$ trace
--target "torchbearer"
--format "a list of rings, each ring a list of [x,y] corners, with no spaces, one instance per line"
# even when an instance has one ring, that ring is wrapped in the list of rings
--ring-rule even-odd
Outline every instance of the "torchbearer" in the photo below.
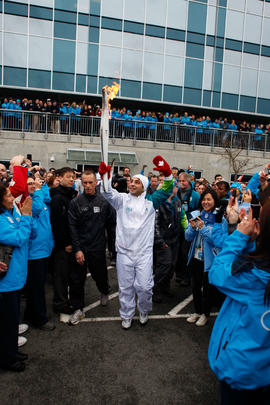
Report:
[[[133,176],[129,185],[129,193],[120,193],[113,189],[109,180],[107,192],[102,186],[101,189],[103,195],[117,211],[116,243],[117,259],[116,263],[119,289],[120,313],[122,320],[122,327],[125,329],[130,329],[135,312],[136,306],[135,298],[137,294],[137,305],[139,313],[139,320],[142,325],[146,324],[148,320],[148,313],[152,310],[153,264],[153,252],[155,209],[169,198],[173,188],[173,181],[170,167],[166,161],[161,156],[157,156],[152,160],[156,166],[154,169],[164,174],[165,178],[162,188],[150,195],[146,195],[146,191],[148,186],[148,178],[140,174]],[[110,167],[101,161],[99,168],[100,175],[103,176],[110,173]]]

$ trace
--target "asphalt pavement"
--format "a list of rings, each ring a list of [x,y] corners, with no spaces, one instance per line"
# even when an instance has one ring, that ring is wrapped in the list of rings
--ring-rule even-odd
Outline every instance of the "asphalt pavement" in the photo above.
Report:
[[[163,404],[200,405],[218,405],[218,383],[208,364],[207,356],[208,344],[215,317],[212,317],[206,326],[199,328],[186,322],[186,314],[193,312],[192,302],[186,300],[191,294],[190,288],[181,288],[172,280],[173,298],[166,298],[166,302],[154,305],[152,314],[153,318],[143,328],[135,319],[130,330],[122,330],[119,318],[119,304],[117,294],[116,268],[109,268],[109,275],[113,298],[109,302],[108,307],[101,307],[98,302],[99,295],[94,282],[89,276],[86,283],[86,305],[95,304],[87,311],[85,320],[76,326],[60,323],[58,318],[52,311],[52,285],[47,283],[47,292],[48,314],[56,324],[56,329],[50,333],[31,328],[25,335],[29,342],[20,350],[29,354],[29,359],[26,363],[26,370],[22,373],[0,372],[0,405],[119,405]],[[181,302],[183,307],[175,318],[167,316]]]

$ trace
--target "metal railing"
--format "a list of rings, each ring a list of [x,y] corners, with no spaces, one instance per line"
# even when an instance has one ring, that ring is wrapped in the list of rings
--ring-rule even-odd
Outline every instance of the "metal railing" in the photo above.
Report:
[[[131,139],[135,142],[138,140],[146,140],[156,142],[166,142],[175,144],[188,144],[193,146],[194,149],[196,145],[212,147],[239,148],[249,151],[250,150],[262,151],[264,154],[270,151],[270,137],[266,134],[259,134],[251,132],[242,132],[235,130],[190,126],[186,125],[145,121],[130,121],[119,119],[111,119],[109,123],[109,128],[110,138]],[[0,109],[0,130],[11,131],[43,133],[47,136],[51,134],[75,135],[79,135],[91,137],[99,136],[101,118],[97,116],[65,115],[42,112],[38,112],[17,110],[8,110]]]

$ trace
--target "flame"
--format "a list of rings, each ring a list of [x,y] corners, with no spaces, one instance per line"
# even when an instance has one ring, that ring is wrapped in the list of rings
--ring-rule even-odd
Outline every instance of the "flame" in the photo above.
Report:
[[[113,85],[109,87],[108,85],[104,86],[105,89],[108,95],[109,100],[113,100],[116,96],[119,90],[120,86],[117,82],[113,82]]]

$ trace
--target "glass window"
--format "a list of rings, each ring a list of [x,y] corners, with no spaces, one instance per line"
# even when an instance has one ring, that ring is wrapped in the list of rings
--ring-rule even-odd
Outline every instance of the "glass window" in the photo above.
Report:
[[[102,28],[113,30],[122,31],[122,20],[109,18],[105,17],[102,17]]]
[[[214,35],[216,34],[216,7],[214,7],[208,6],[207,14],[206,31],[207,34]]]
[[[66,91],[74,91],[74,75],[65,73],[53,72],[53,89],[61,90]]]
[[[76,40],[76,25],[74,24],[65,23],[61,22],[56,22],[55,20],[54,27],[54,36],[59,38],[72,39]]]
[[[261,57],[261,70],[269,70],[270,72],[270,58],[262,56]]]
[[[213,92],[212,105],[212,107],[219,108],[220,106],[220,100],[221,96],[219,92]]]
[[[126,79],[135,80],[139,80],[139,82],[142,78],[142,52],[140,51],[131,50],[127,49],[123,49],[122,64],[122,77]]]
[[[258,68],[259,60],[259,56],[246,53],[243,53],[242,61],[242,65],[246,67]]]
[[[125,0],[125,20],[127,20],[139,22],[144,23],[145,19],[145,0],[141,0],[137,2],[133,0]]]
[[[76,92],[78,92],[85,93],[86,89],[86,76],[84,75],[77,74],[76,77]]]
[[[263,23],[262,39],[262,43],[265,45],[270,45],[270,19],[266,18],[264,18]],[[260,42],[259,40],[258,42]]]
[[[226,37],[230,38],[231,39],[242,40],[243,33],[244,15],[243,13],[235,11],[229,10],[227,10],[226,27]]]
[[[244,45],[244,52],[250,53],[258,55],[260,54],[260,45],[256,44],[250,43],[245,42]]]
[[[82,13],[89,14],[90,8],[90,1],[88,0],[77,0],[77,11]]]
[[[203,61],[199,60],[192,59],[186,58],[185,73],[185,87],[202,89],[203,67]]]
[[[260,71],[259,76],[258,95],[258,97],[265,98],[269,98],[269,90],[270,76],[270,72]],[[268,113],[269,115],[269,112]]]
[[[183,86],[184,60],[184,58],[182,58],[171,56],[166,56],[165,61],[164,82],[165,83],[170,85]]]
[[[173,28],[179,28],[184,30],[186,29],[186,25],[187,9],[188,2],[184,0],[168,0],[167,5],[168,3],[167,14],[167,26]]]
[[[46,71],[31,69],[29,69],[28,78],[28,86],[34,88],[39,88],[50,89],[51,87],[51,73],[50,71]]]
[[[135,81],[125,80],[121,80],[121,84],[120,89],[121,93],[121,97],[137,98],[137,99],[141,98],[141,82]]]
[[[262,1],[246,0],[246,9],[247,13],[253,13],[257,14],[262,15],[263,9],[263,3]]]
[[[242,43],[241,41],[226,39],[226,41],[225,45],[226,49],[230,49],[232,50],[241,52],[242,50]]]
[[[257,111],[257,112],[263,114],[267,114],[268,116],[270,109],[270,100],[268,99],[264,99],[258,98]]]
[[[143,48],[143,37],[140,35],[133,34],[127,33],[123,33],[123,47],[126,48],[137,49],[139,50]]]
[[[261,50],[261,54],[264,56],[270,57],[270,47],[268,46],[262,46]]]
[[[149,83],[145,82],[144,84],[143,82],[143,99],[157,100],[161,100],[162,86],[159,84]]]
[[[200,44],[204,45],[205,41],[205,35],[194,33],[188,32],[187,35],[187,41],[190,42],[198,44]]]
[[[2,64],[2,52],[0,52],[0,67]],[[2,45],[2,35],[3,35],[1,31],[0,32],[0,42]]]
[[[203,59],[204,57],[204,45],[202,45],[191,43],[187,43],[186,48],[186,56],[191,57]]]
[[[211,35],[207,35],[206,44],[209,46],[215,46],[215,37]]]
[[[88,65],[88,54],[87,56],[88,44],[86,43],[77,43],[77,47],[76,66],[76,72],[80,74],[86,74],[88,73],[87,69],[88,71],[87,63]]]
[[[242,74],[241,89],[240,93],[244,95],[251,96],[256,96],[257,90],[257,79],[258,73],[256,70],[243,68],[242,70]]]
[[[23,68],[4,67],[4,85],[20,86],[25,87],[26,85],[26,74],[27,70]]]
[[[205,90],[203,92],[203,105],[206,106],[211,106],[211,91]]]
[[[167,28],[166,38],[169,39],[181,41],[185,41],[185,31],[181,30],[171,29],[172,28]]]
[[[213,61],[214,59],[214,49],[213,47],[205,46],[205,60]]]
[[[238,94],[239,93],[240,81],[240,67],[236,66],[232,66],[224,64],[223,70],[223,74],[222,91],[228,93],[234,93]]]
[[[53,10],[49,8],[34,6],[30,6],[30,17],[35,18],[47,20],[52,20],[53,14]]]
[[[28,15],[28,5],[24,4],[15,3],[9,2],[5,2],[5,12],[6,14],[10,14],[19,15],[27,17]]]
[[[218,4],[219,3],[218,5],[222,7],[226,7],[227,5],[227,0],[219,0]]]
[[[30,4],[37,5],[37,6],[41,6],[53,8],[53,0],[30,0]]]
[[[147,82],[151,82],[162,83],[163,77],[163,55],[153,53],[145,52],[144,55],[144,63],[143,80]]]
[[[182,42],[170,40],[169,41],[167,38],[166,43],[165,53],[168,54],[183,56],[185,53],[185,44]]]
[[[90,93],[96,94],[97,92],[97,77],[95,76],[88,76],[87,85],[87,92]]]
[[[39,19],[35,19],[29,18],[29,34],[32,35],[32,34],[37,35],[47,36],[48,37],[52,37],[52,29],[53,25],[52,21],[47,21]]]
[[[102,94],[102,88],[106,85],[111,86],[115,80],[114,78],[106,77],[99,77],[99,94]]]
[[[269,17],[270,17],[270,3],[265,3],[264,6],[264,16]]]
[[[255,112],[256,104],[256,99],[255,97],[251,97],[243,96],[241,94],[240,99],[240,110],[243,111],[251,112]]]
[[[88,26],[89,24],[89,15],[85,14],[79,13],[78,18],[78,24],[81,25]]]
[[[206,21],[207,7],[205,4],[201,4],[191,1],[189,2],[188,23],[188,30],[194,32],[205,34],[206,30]]]
[[[68,1],[66,0],[55,0],[55,9],[65,10],[70,11],[76,12],[77,10],[77,0]]]
[[[145,34],[150,36],[164,38],[165,36],[165,28],[157,26],[147,24],[146,27]]]
[[[20,34],[4,33],[4,59],[3,63],[7,66],[26,67],[27,65],[27,51],[26,53],[27,45],[27,37]]]
[[[246,15],[244,40],[248,42],[251,42],[256,43],[256,42],[260,43],[261,39],[261,32],[262,18],[258,16],[247,14]],[[268,31],[270,31],[269,28]]]
[[[18,33],[27,34],[28,28],[28,22],[27,18],[19,16],[5,14],[4,17],[4,31],[9,31]]]
[[[101,29],[100,34],[100,43],[110,45],[122,47],[122,32],[115,31],[103,29]]]
[[[239,96],[237,95],[225,93],[223,93],[222,96],[222,108],[232,110],[238,110],[238,100]]]
[[[51,66],[52,60],[51,62],[52,54],[52,40],[47,38],[39,37],[34,37],[30,36],[29,39],[29,66],[30,68],[46,70],[51,70]]]
[[[103,0],[102,3],[102,15],[116,18],[121,19],[122,19],[123,15],[123,0],[113,0],[115,1],[107,0]]]
[[[100,55],[99,70],[99,74],[100,76],[109,77],[114,78],[112,77],[118,78],[120,75],[121,52],[121,49],[119,48],[104,46],[100,46]]]
[[[84,42],[88,42],[89,34],[89,28],[85,26],[77,26],[77,40],[80,41]]]
[[[163,0],[147,0],[146,5],[146,21],[149,25],[150,24],[165,26],[166,24],[167,2]]]
[[[219,48],[217,47],[215,51],[215,61],[222,62],[223,60],[223,48]]]
[[[222,64],[220,63],[215,63],[214,66],[214,73],[213,90],[215,91],[219,91],[221,90],[222,72]]]
[[[88,47],[88,74],[94,76],[96,76],[98,72],[98,62],[99,46],[94,44],[89,44]]]
[[[124,31],[127,32],[137,34],[144,34],[144,24],[140,23],[137,23],[128,21],[124,21]]]
[[[164,101],[168,102],[181,103],[182,101],[182,87],[166,85],[164,85],[163,100]]]
[[[100,17],[98,17],[100,16],[90,15],[90,26],[94,27],[98,27],[99,29],[100,23]]]
[[[96,15],[100,15],[100,0],[90,0],[90,13]]]
[[[238,1],[232,0],[227,0],[227,4],[228,8],[241,11],[245,11],[245,4],[246,0],[236,0]]]
[[[89,27],[89,42],[99,43],[99,28],[93,27]]]
[[[212,89],[213,77],[213,63],[211,62],[206,62],[206,60],[204,64],[203,81],[203,89],[211,90]]]
[[[59,10],[55,10],[54,19],[56,21],[58,21],[63,22],[76,24],[76,13],[65,11]]]
[[[184,104],[199,105],[201,105],[201,101],[202,91],[200,90],[185,87],[184,90]]]
[[[145,38],[144,49],[148,51],[157,52],[163,53],[164,49],[164,42],[165,40],[160,38],[148,37],[146,36]]]
[[[68,41],[64,40],[55,39],[54,41],[53,60],[53,70],[59,72],[63,72],[70,73],[74,72],[75,58],[75,42]]]
[[[218,11],[218,18],[217,31],[217,35],[223,37],[225,35],[226,17],[226,9],[224,8],[220,8],[219,6]]]

